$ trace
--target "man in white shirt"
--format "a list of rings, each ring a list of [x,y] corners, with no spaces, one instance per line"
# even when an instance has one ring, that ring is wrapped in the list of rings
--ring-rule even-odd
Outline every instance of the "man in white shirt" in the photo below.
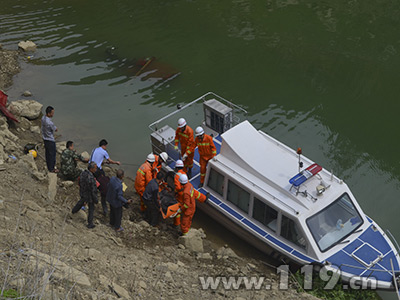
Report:
[[[99,147],[94,149],[92,152],[92,154],[89,162],[95,162],[98,168],[97,169],[96,173],[93,174],[96,178],[100,176],[101,175],[105,175],[105,174],[102,168],[103,161],[105,160],[107,163],[120,165],[120,161],[115,161],[110,158],[108,153],[106,150],[108,143],[105,139],[102,139],[99,143]]]
[[[51,105],[46,108],[45,114],[42,118],[41,130],[45,148],[45,154],[47,167],[49,172],[58,172],[55,166],[56,162],[56,146],[55,142],[54,133],[57,132],[57,128],[54,124],[51,119],[54,115],[54,109]]]

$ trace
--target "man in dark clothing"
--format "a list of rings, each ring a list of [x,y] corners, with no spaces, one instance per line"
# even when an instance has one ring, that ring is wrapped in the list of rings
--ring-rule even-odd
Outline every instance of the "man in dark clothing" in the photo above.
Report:
[[[110,225],[114,227],[117,232],[123,231],[123,228],[121,227],[122,213],[123,206],[132,202],[132,199],[126,200],[123,196],[123,191],[122,180],[124,176],[124,172],[122,169],[118,169],[116,175],[111,178],[107,190],[107,194],[106,198],[110,205]]]
[[[45,155],[47,167],[49,172],[59,172],[55,167],[56,161],[56,147],[54,135],[54,132],[57,132],[57,128],[51,120],[54,115],[54,109],[51,105],[46,108],[45,114],[42,118],[41,127],[42,136],[44,143],[45,151]]]
[[[90,229],[96,227],[93,223],[94,205],[98,203],[96,179],[95,179],[93,174],[97,171],[97,165],[93,162],[88,164],[88,169],[83,171],[80,176],[79,182],[80,190],[80,199],[77,203],[72,209],[72,213],[77,213],[86,202],[89,208],[88,215],[88,223],[87,227]]]
[[[143,194],[143,199],[144,203],[147,207],[146,213],[146,217],[148,218],[150,225],[155,226],[157,226],[159,222],[160,210],[159,197],[158,192],[159,194],[159,185],[163,180],[163,176],[161,173],[157,173],[157,176],[148,183]]]

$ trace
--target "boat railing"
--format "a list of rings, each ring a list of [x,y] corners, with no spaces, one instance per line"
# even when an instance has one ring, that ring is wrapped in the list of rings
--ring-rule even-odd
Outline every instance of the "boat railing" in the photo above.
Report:
[[[212,97],[228,106],[228,107],[232,108],[234,112],[233,117],[233,125],[237,124],[241,121],[238,115],[242,114],[247,117],[247,111],[243,108],[220,96],[212,92],[207,92],[207,93],[203,95],[188,103],[181,107],[179,107],[174,111],[170,113],[156,121],[150,124],[149,127],[152,131],[153,132],[157,131],[160,127],[158,125],[175,115],[201,101],[203,102],[207,100],[212,98]]]
[[[176,115],[178,114],[182,115],[182,111],[186,111],[187,114],[190,119],[191,124],[204,124],[205,115],[197,113],[204,108],[199,106],[202,103],[208,100],[214,99],[222,103],[232,109],[232,126],[239,124],[241,120],[240,115],[244,120],[247,116],[247,111],[243,108],[220,96],[212,92],[207,92],[207,93],[184,105],[183,106],[177,105],[177,109],[157,120],[150,124],[149,128],[153,134],[158,136],[162,141],[164,145],[168,145],[173,148],[174,146],[174,141],[164,139],[160,131],[163,127],[167,125],[175,130],[175,126],[177,121]],[[157,145],[152,143],[152,147],[159,152],[165,151],[157,146]],[[174,160],[171,156],[170,160]]]
[[[394,245],[396,249],[396,253],[397,251],[396,256],[400,255],[399,254],[400,248],[398,243],[394,236],[392,234],[387,228],[386,231],[387,235]]]
[[[365,268],[363,267],[351,265],[343,263],[344,264],[339,265],[338,268],[338,269],[342,270],[342,267],[347,267],[356,269],[365,270],[371,271],[371,272],[367,277],[367,278],[371,277],[374,272],[388,272],[388,270],[380,269]],[[400,270],[394,270],[395,274],[396,273],[400,272]]]

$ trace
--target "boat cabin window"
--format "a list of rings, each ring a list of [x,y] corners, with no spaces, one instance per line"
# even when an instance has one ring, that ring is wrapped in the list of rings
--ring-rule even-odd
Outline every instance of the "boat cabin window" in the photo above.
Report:
[[[306,223],[318,246],[322,252],[327,250],[346,238],[364,223],[360,215],[354,206],[348,194],[344,193],[341,197],[318,213],[307,219]]]
[[[284,215],[282,215],[281,228],[281,236],[288,240],[289,241],[305,249],[306,247],[306,241],[298,227],[294,221]]]
[[[244,190],[244,189],[237,185],[233,182],[229,180],[228,184],[227,199],[227,200],[235,205],[243,211],[247,213],[248,213],[249,207],[250,197],[250,193]]]
[[[266,226],[270,229],[276,232],[276,228],[277,222],[278,212],[260,200],[255,197],[254,196],[253,213],[253,218]]]
[[[210,171],[207,185],[213,190],[222,196],[223,196],[223,192],[224,176],[222,175],[214,169],[212,168],[211,167]]]

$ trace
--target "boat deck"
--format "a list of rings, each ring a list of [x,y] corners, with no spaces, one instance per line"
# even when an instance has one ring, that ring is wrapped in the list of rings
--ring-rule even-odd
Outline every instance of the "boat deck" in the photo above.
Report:
[[[199,153],[197,147],[195,150],[194,158],[194,162],[192,170],[192,176],[190,179],[190,181],[195,188],[198,188],[200,184],[200,163],[199,165],[200,158]],[[218,134],[217,136],[213,137],[213,140],[217,151],[217,155],[219,154],[221,149],[222,139],[221,135]],[[174,169],[175,165],[175,161],[172,161],[168,166],[172,169]]]

